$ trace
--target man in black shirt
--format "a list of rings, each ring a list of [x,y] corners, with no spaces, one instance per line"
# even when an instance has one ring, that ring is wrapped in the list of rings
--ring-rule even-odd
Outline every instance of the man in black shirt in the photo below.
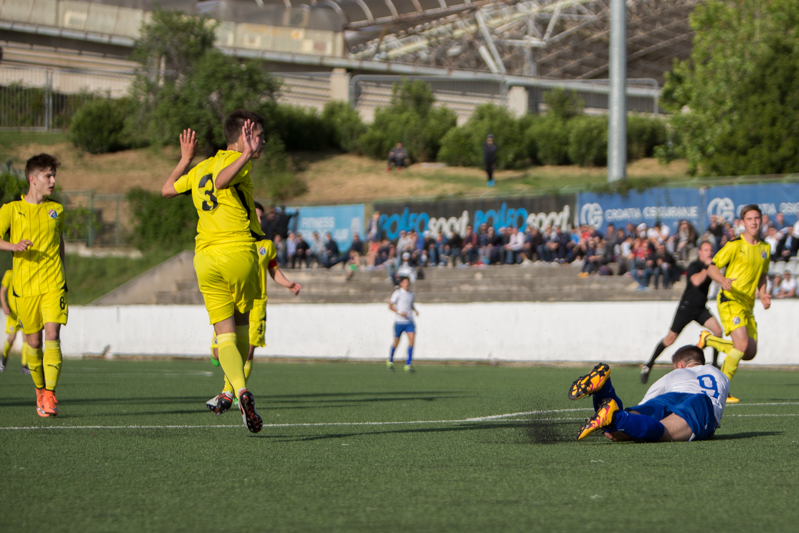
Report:
[[[706,241],[699,246],[699,258],[688,266],[686,277],[686,287],[669,331],[657,346],[649,360],[642,368],[640,376],[642,383],[647,383],[650,371],[656,359],[666,348],[674,343],[680,333],[691,321],[695,321],[712,332],[714,336],[722,337],[722,331],[718,321],[706,307],[709,287],[712,281],[707,272],[707,267],[711,264],[713,257],[713,245]],[[717,366],[718,353],[714,348],[713,364]]]

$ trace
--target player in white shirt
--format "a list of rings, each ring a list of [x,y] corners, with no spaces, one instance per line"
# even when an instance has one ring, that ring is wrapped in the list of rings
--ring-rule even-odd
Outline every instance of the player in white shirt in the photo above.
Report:
[[[414,306],[415,294],[409,290],[410,282],[409,277],[400,275],[399,288],[395,290],[390,299],[389,308],[395,315],[394,332],[394,336],[387,365],[389,371],[394,371],[393,357],[401,336],[404,331],[407,335],[409,344],[406,364],[404,368],[405,372],[414,372],[412,365],[412,360],[415,337],[415,324],[413,319],[414,313],[418,316],[418,312]]]
[[[719,426],[729,392],[729,379],[714,366],[705,364],[704,352],[695,345],[681,347],[672,357],[674,370],[661,378],[652,385],[639,405],[625,409],[610,380],[610,367],[602,363],[595,366],[591,373],[581,377],[572,384],[569,393],[569,398],[575,400],[591,394],[596,414],[584,422],[578,434],[578,441],[598,429],[603,429],[606,436],[613,441],[633,440],[645,442],[663,442],[705,440],[711,437]]]

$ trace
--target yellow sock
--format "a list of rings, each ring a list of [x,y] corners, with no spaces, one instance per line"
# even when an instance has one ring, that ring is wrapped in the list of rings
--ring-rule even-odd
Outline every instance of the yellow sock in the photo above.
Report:
[[[3,354],[3,359],[5,359],[8,357],[12,344],[6,340],[4,345]]]
[[[61,372],[62,362],[62,355],[61,351],[60,340],[45,340],[45,348],[43,356],[45,384],[47,390],[54,392]]]
[[[744,352],[733,348],[727,354],[722,365],[721,371],[731,380],[735,374],[738,368],[740,362],[744,356]]]
[[[21,366],[26,367],[28,363],[27,362],[27,356],[28,346],[27,344],[24,340],[23,343],[21,355]]]
[[[248,381],[252,368],[252,362],[253,361],[249,360],[245,362],[244,367],[244,371],[245,381]]]
[[[242,358],[236,346],[236,333],[227,333],[216,336],[219,345],[218,352],[219,362],[237,398],[240,390],[246,388],[246,382],[244,377],[243,364]]]
[[[728,355],[733,348],[733,342],[725,340],[721,338],[710,335],[705,339],[705,344],[708,346]]]
[[[29,346],[26,346],[28,354],[28,367],[31,373],[32,378],[36,388],[42,390],[45,386],[45,378],[42,366],[43,356],[43,352],[41,348],[34,349]]]

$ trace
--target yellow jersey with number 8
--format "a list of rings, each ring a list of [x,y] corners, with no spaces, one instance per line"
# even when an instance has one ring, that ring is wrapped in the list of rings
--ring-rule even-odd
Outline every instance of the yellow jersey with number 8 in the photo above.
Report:
[[[62,205],[51,200],[46,200],[40,204],[30,204],[25,201],[23,195],[23,199],[7,203],[0,208],[0,236],[5,236],[6,232],[10,232],[9,242],[17,243],[24,239],[30,240],[32,244],[25,252],[13,252],[13,290],[16,297],[27,297],[40,295],[55,291],[66,290],[65,274],[60,252],[61,237],[64,225],[64,210]]]
[[[195,250],[198,252],[210,246],[237,244],[251,244],[263,235],[257,220],[253,198],[253,186],[251,178],[251,162],[247,163],[236,175],[227,187],[221,190],[216,187],[216,179],[220,172],[241,156],[239,151],[220,150],[214,157],[204,160],[175,182],[174,187],[179,194],[191,194],[193,202],[199,216]]]
[[[756,244],[752,245],[739,236],[726,243],[713,258],[713,264],[720,269],[726,266],[725,278],[734,279],[731,291],[720,290],[718,298],[720,302],[730,300],[739,302],[751,311],[753,307],[758,285],[762,275],[768,272],[770,260],[770,245],[761,240]]]

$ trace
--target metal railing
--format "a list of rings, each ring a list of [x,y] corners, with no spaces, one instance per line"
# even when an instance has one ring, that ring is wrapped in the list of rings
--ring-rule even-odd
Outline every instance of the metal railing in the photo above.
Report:
[[[35,67],[15,67],[1,66],[0,71],[0,129],[59,130],[67,129],[72,117],[83,104],[98,96],[120,97],[126,95],[128,87],[133,77],[133,73],[114,73],[86,70],[60,70]]]

